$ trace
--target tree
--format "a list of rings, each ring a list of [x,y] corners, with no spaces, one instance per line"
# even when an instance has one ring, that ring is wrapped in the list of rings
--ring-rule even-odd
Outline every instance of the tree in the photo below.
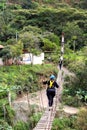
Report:
[[[12,58],[12,54],[10,50],[10,47],[8,46],[4,47],[0,52],[0,56],[1,56],[3,60],[5,65],[8,65],[8,60]]]
[[[12,54],[12,58],[15,59],[15,64],[20,64],[20,59],[21,55],[23,52],[23,43],[20,41],[18,41],[14,46],[12,45],[10,46],[10,50]]]
[[[57,47],[57,45],[49,40],[50,39],[43,38],[42,43],[43,41],[43,45],[44,44],[42,48],[44,52],[45,51],[56,51]]]
[[[68,45],[69,43],[69,46],[72,50],[73,48],[73,43],[75,43],[74,49],[75,48],[77,50],[84,46],[83,41],[83,32],[82,31],[76,23],[72,22],[73,23],[68,22],[64,28],[63,31],[65,34],[65,40]]]
[[[13,58],[19,57],[22,53],[23,49],[23,43],[20,41],[17,42],[17,44],[16,42],[14,46],[10,46],[10,50],[12,54]]]
[[[10,4],[11,3],[15,4],[13,3],[18,4],[19,4],[24,8],[29,9],[31,6],[32,0],[14,0],[16,1],[12,0],[8,0]]]
[[[40,40],[38,33],[30,31],[28,32],[27,30],[26,32],[22,32],[19,36],[19,37],[22,41],[24,46],[24,49],[28,51],[26,52],[30,52],[31,54],[31,49],[35,49],[36,48],[38,52],[40,50],[39,46]]]
[[[81,8],[86,9],[87,9],[87,0],[80,0],[79,5]]]

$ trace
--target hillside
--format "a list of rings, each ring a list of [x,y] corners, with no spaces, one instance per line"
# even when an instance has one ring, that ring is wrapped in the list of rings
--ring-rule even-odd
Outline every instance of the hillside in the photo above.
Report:
[[[40,87],[42,79],[48,79],[50,74],[53,73],[57,76],[58,71],[57,68],[59,60],[61,54],[60,49],[61,51],[61,40],[62,32],[64,35],[64,54],[63,66],[69,70],[70,72],[75,74],[75,77],[68,75],[64,77],[63,90],[61,100],[61,104],[71,106],[71,107],[82,108],[80,113],[74,116],[70,115],[70,122],[65,114],[62,121],[58,114],[55,119],[54,124],[58,123],[57,126],[59,126],[60,130],[87,130],[86,122],[87,124],[87,117],[84,116],[87,115],[87,78],[86,80],[87,74],[87,0],[78,0],[74,1],[70,0],[15,0],[0,0],[0,45],[4,47],[0,49],[0,58],[2,58],[4,62],[4,66],[0,66],[0,129],[8,130],[25,130],[32,129],[38,121],[42,113],[38,112],[35,116],[34,106],[31,106],[32,113],[28,113],[29,122],[22,122],[20,119],[15,125],[14,123],[15,117],[15,113],[14,109],[10,105],[10,100],[9,96],[11,96],[13,102],[17,98],[23,94],[35,92],[41,89]],[[26,53],[32,53],[36,55],[40,54],[41,52],[45,52],[45,59],[43,65],[34,65],[36,66],[28,65],[16,65],[14,64],[10,65],[6,63],[10,59],[18,61],[22,59],[21,54]],[[79,124],[84,123],[83,127]],[[56,125],[54,125],[54,130],[55,130]]]

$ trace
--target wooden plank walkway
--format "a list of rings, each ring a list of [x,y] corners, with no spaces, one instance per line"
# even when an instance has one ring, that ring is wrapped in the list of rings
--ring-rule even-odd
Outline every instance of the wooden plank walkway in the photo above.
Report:
[[[53,119],[54,121],[55,114],[56,112],[55,107],[57,106],[54,105],[52,109],[54,109],[49,111],[49,108],[46,109],[43,115],[37,124],[37,126],[32,130],[51,130]],[[56,99],[55,98],[55,100],[56,100]],[[54,104],[55,104],[55,103],[54,102]]]
[[[58,98],[60,94],[59,91],[60,90],[56,91],[56,95],[54,99],[54,102],[52,110],[49,111],[49,108],[47,108],[39,121],[36,126],[33,130],[51,130],[53,121],[56,113],[56,108],[58,101],[59,103]],[[62,72],[60,69],[57,77],[57,81],[60,87],[59,90],[61,87],[61,82],[62,76]]]

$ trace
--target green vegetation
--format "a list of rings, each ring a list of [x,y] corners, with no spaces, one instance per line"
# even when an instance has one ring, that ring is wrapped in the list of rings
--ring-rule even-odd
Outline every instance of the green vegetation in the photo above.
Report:
[[[40,86],[38,86],[39,81],[38,83],[39,76],[49,77],[49,75],[53,72],[56,76],[57,74],[57,67],[56,69],[55,65],[48,64],[46,65],[33,65],[35,66],[28,65],[12,66],[1,67],[0,79],[1,83],[0,81],[0,86],[1,90],[0,91],[3,92],[7,90],[7,93],[10,89],[10,91],[14,90],[15,92],[16,88],[18,92],[18,88],[20,91],[20,87],[22,91],[23,90],[27,87],[30,92],[33,92],[38,90]],[[3,98],[5,94],[4,94],[0,97]]]
[[[76,77],[66,77],[65,80],[64,89],[62,99],[63,104],[71,105],[72,106],[79,107],[87,105],[87,46],[87,0],[69,0],[64,1],[60,0],[4,0],[0,0],[0,45],[4,45],[4,49],[0,49],[0,58],[2,58],[4,62],[4,66],[0,67],[0,129],[10,130],[15,129],[13,130],[32,129],[39,119],[40,118],[39,114],[37,115],[31,116],[30,121],[29,119],[30,124],[20,121],[14,126],[13,122],[15,114],[14,110],[10,107],[10,103],[8,98],[11,93],[12,102],[21,92],[21,94],[28,91],[30,92],[34,92],[39,90],[41,86],[40,85],[41,81],[44,77],[48,78],[51,73],[57,74],[57,70],[55,66],[57,66],[60,55],[61,37],[62,32],[64,32],[65,39],[64,54],[64,66],[68,68],[72,73],[73,71]],[[64,117],[63,120],[59,119],[55,119],[53,126],[53,130],[82,130],[86,130],[87,128],[80,126],[80,123],[86,124],[85,118],[85,114],[82,117],[82,113],[87,113],[84,109],[85,112],[82,112],[75,117],[76,118],[71,117],[69,122],[68,117]],[[46,53],[45,54],[45,60],[43,65],[34,65],[36,66],[28,65],[18,65],[20,66],[13,65],[9,66],[8,60],[10,59],[14,60],[16,57],[16,61],[21,59],[21,54],[26,52],[30,52],[36,55],[42,52]],[[81,120],[84,119],[84,122]],[[76,124],[73,122],[76,121]]]
[[[41,65],[33,65],[35,66],[28,65],[10,66],[2,66],[0,72],[0,119],[3,119],[0,121],[4,122],[4,124],[1,123],[1,127],[5,127],[5,122],[4,121],[4,120],[7,121],[8,127],[10,127],[9,125],[13,126],[15,130],[17,129],[20,130],[20,127],[21,129],[23,124],[23,129],[33,128],[41,116],[37,115],[34,117],[33,118],[35,112],[33,112],[31,113],[31,117],[29,121],[29,123],[24,123],[20,121],[14,126],[14,121],[15,112],[14,111],[9,105],[9,99],[8,101],[9,91],[11,94],[11,100],[14,100],[20,93],[22,94],[28,91],[29,93],[37,91],[41,89],[42,89],[42,79],[46,77],[49,78],[49,76],[51,73],[55,73],[53,74],[57,75],[58,71],[56,66],[54,65],[48,64],[44,65],[45,64]],[[31,123],[32,121],[32,127],[31,125],[30,121]],[[38,116],[37,118],[35,117]]]
[[[62,116],[62,119],[61,117],[57,115],[53,123],[53,125],[52,130],[86,130],[87,128],[87,124],[86,126],[87,122],[87,116],[86,118],[87,110],[86,108],[82,108],[80,112],[76,115],[71,116],[73,115],[70,116],[69,114],[68,118],[66,115]],[[61,113],[60,114],[61,116]]]
[[[67,76],[65,79],[64,89],[63,92],[63,96],[62,98],[66,105],[67,104],[72,106],[76,106],[76,107],[85,105],[87,102],[87,78],[86,80],[87,75],[86,71],[87,67],[87,60],[86,51],[86,47],[81,50],[83,51],[77,52],[79,53],[69,55],[69,61],[67,57],[68,62],[64,64],[67,64],[68,69],[72,72],[74,72],[75,76],[69,77],[71,76]]]

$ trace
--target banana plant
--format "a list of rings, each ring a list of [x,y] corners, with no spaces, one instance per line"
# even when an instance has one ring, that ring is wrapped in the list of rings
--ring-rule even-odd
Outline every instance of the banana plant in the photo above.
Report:
[[[2,93],[6,92],[8,95],[8,100],[10,107],[11,105],[11,92],[20,88],[20,86],[9,86],[5,84],[3,85],[4,86],[0,85],[0,93]],[[4,105],[5,105],[5,104],[4,103]]]

